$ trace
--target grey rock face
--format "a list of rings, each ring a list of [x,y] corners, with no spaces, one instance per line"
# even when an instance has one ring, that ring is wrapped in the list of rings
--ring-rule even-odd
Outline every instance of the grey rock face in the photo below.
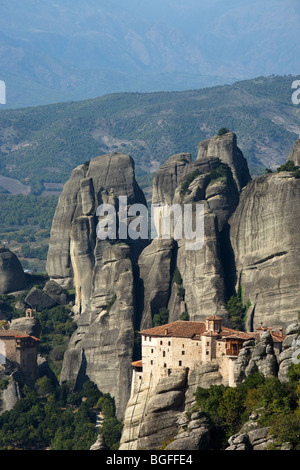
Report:
[[[96,442],[91,446],[89,450],[97,451],[106,450],[107,450],[107,445],[106,447],[105,441],[103,435],[99,434]]]
[[[293,161],[296,166],[300,166],[300,139],[298,139],[298,140],[295,144],[291,150],[287,159],[287,160],[292,161]]]
[[[242,192],[239,205],[230,220],[230,236],[235,258],[237,277],[243,288],[245,301],[250,300],[252,307],[248,310],[247,329],[251,331],[262,324],[276,328],[285,327],[296,319],[300,301],[300,267],[298,261],[298,256],[300,244],[299,232],[300,210],[299,202],[300,198],[300,180],[290,177],[289,173],[284,172],[259,177],[249,183]]]
[[[258,372],[262,373],[265,377],[270,376],[276,376],[278,372],[278,364],[276,355],[274,351],[272,337],[269,330],[261,335],[261,337],[259,341],[255,343],[254,341],[248,341],[242,349],[237,358],[234,365],[234,376],[236,383],[242,383],[245,378],[250,375]]]
[[[279,368],[278,377],[281,382],[285,382],[288,381],[288,369],[292,363],[298,364],[300,361],[300,324],[297,322],[295,322],[289,326],[286,331],[286,337],[284,340],[282,345],[283,349],[279,357]]]
[[[62,305],[66,304],[67,298],[65,293],[61,286],[53,280],[49,280],[45,285],[43,291],[50,297],[58,304]]]
[[[139,275],[140,281],[137,287],[138,295],[141,300],[143,310],[141,314],[141,329],[152,327],[152,320],[154,315],[159,312],[160,308],[167,307],[170,295],[170,291],[172,272],[172,260],[174,256],[174,240],[153,240],[151,244],[143,250],[138,259]]]
[[[34,336],[38,338],[40,337],[41,330],[41,326],[39,320],[36,318],[30,318],[23,317],[11,320],[10,325],[10,329],[13,330],[21,331],[25,332],[30,335]]]
[[[191,417],[191,421],[188,422],[187,426],[179,427],[179,431],[172,442],[166,446],[165,450],[169,451],[174,450],[207,450],[210,448],[211,432],[211,426],[209,421],[204,413],[194,413]]]
[[[46,267],[49,277],[65,288],[71,288],[75,286],[77,290],[77,306],[78,312],[84,311],[92,293],[93,277],[93,270],[101,269],[101,249],[96,242],[96,229],[97,221],[96,212],[99,205],[103,203],[116,203],[118,196],[127,196],[129,205],[136,203],[146,204],[145,197],[135,180],[134,171],[134,163],[131,157],[125,154],[107,154],[93,159],[88,163],[77,167],[72,173],[70,178],[66,183],[60,197],[53,221]]]
[[[154,179],[153,188],[153,204],[164,205],[181,205],[183,213],[185,205],[192,205],[195,211],[197,204],[202,204],[204,208],[204,243],[201,249],[188,249],[189,241],[185,236],[177,241],[178,250],[176,264],[181,274],[185,291],[184,301],[191,320],[203,320],[209,311],[210,315],[217,313],[226,316],[225,307],[225,290],[223,264],[221,260],[220,249],[220,240],[227,238],[226,228],[228,219],[232,214],[237,206],[239,198],[238,188],[229,165],[222,165],[219,150],[217,154],[203,155],[192,163],[189,154],[175,155],[169,159],[160,167]],[[170,316],[173,320],[182,310],[176,302],[176,297],[173,292],[169,304]]]
[[[33,287],[29,292],[26,297],[25,300],[27,304],[29,304],[32,308],[36,307],[47,308],[51,308],[58,304],[58,303],[43,290],[35,287]]]
[[[184,404],[184,392],[186,385],[186,375],[183,373],[174,373],[171,379],[167,378],[163,379],[154,387],[147,385],[142,386],[137,395],[132,396],[128,403],[124,419],[124,426],[119,450],[153,449],[157,449],[163,445],[171,437],[177,434],[177,421],[181,414]]]
[[[205,364],[191,371],[183,372],[173,372],[167,377],[161,378],[154,388],[149,384],[142,384],[137,393],[131,396],[126,409],[120,446],[119,450],[131,450],[142,449],[149,450],[162,447],[167,450],[208,450],[210,445],[211,426],[204,412],[193,413],[189,419],[187,414],[195,403],[195,393],[198,386],[206,388],[212,385],[222,384],[222,379],[216,364]]]
[[[133,159],[128,155],[114,153],[95,158],[74,170],[59,199],[52,226],[47,263],[47,270],[52,283],[45,286],[47,294],[59,302],[60,294],[53,282],[64,288],[74,287],[76,291],[75,305],[73,309],[78,327],[71,340],[64,361],[61,380],[72,380],[79,388],[87,377],[94,381],[100,390],[111,394],[115,399],[118,415],[123,414],[129,395],[136,314],[133,264],[146,243],[124,243],[99,239],[96,232],[98,221],[97,207],[101,204],[110,203],[119,211],[118,198],[126,195],[129,208],[134,203],[146,205],[145,197],[135,180]]]
[[[0,415],[6,411],[10,411],[21,397],[20,386],[22,386],[27,382],[22,372],[16,363],[14,364],[7,360],[5,364],[0,364],[0,382],[6,381],[6,385],[0,392]]]
[[[0,247],[0,294],[6,294],[23,289],[25,286],[25,275],[23,269],[19,260],[15,254],[11,252],[8,248],[4,247]]]
[[[237,184],[238,190],[241,190],[251,179],[246,159],[237,145],[237,139],[235,133],[229,132],[221,136],[216,136],[212,139],[208,139],[200,143],[198,147],[198,153],[197,160],[202,160],[207,158],[216,157],[220,158],[221,161],[225,163],[231,168],[233,176]]]
[[[220,178],[213,173],[220,168],[221,162],[218,155],[192,162],[189,154],[174,155],[158,170],[153,187],[153,204],[170,204],[203,203],[205,207],[205,245],[198,253],[186,250],[187,239],[178,242],[163,239],[140,243],[127,240],[128,247],[118,249],[107,240],[102,241],[95,236],[98,219],[97,208],[100,203],[112,203],[118,211],[118,196],[128,197],[128,206],[137,203],[146,205],[145,197],[135,181],[133,160],[128,155],[111,154],[96,158],[74,170],[61,195],[53,221],[47,263],[47,270],[50,278],[63,288],[75,287],[76,295],[74,311],[78,325],[65,356],[61,380],[73,380],[79,386],[87,376],[94,380],[102,391],[111,393],[115,397],[118,412],[124,411],[129,391],[134,330],[152,326],[153,315],[163,307],[169,308],[171,318],[177,319],[181,313],[187,309],[191,319],[202,319],[209,314],[224,312],[225,295],[223,267],[220,258],[220,237],[229,217],[236,208],[239,198],[238,189],[230,167],[225,165]],[[172,276],[176,263],[182,275],[186,299],[179,298],[172,282]],[[115,294],[117,300],[108,313],[107,307]],[[44,292],[48,295],[54,292],[48,290]],[[127,286],[123,281],[127,278]]]
[[[135,310],[134,299],[134,282],[132,268],[132,263],[129,257],[129,246],[117,244],[108,248],[103,254],[103,265],[100,273],[101,283],[97,287],[90,310],[86,310],[80,317],[78,321],[78,327],[71,338],[68,349],[65,354],[61,377],[61,381],[72,380],[79,389],[87,378],[95,382],[103,393],[109,393],[114,397],[118,416],[123,416],[130,392],[131,370],[131,364],[133,351]]]
[[[9,383],[5,389],[0,393],[0,404],[1,402],[0,410],[0,414],[4,413],[6,411],[10,411],[15,405],[20,397],[20,393],[19,389],[18,384],[15,380],[10,377],[9,379]]]

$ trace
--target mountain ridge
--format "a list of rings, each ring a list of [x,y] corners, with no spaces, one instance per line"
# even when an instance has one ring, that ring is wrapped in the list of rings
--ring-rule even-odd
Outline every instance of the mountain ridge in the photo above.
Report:
[[[13,110],[1,110],[0,115],[0,175],[11,177],[30,187],[33,194],[41,194],[45,189],[45,183],[64,183],[75,166],[99,155],[117,151],[130,153],[134,160],[137,178],[146,180],[144,186],[149,183],[149,175],[172,154],[189,151],[195,159],[199,142],[214,135],[224,126],[236,133],[252,174],[257,175],[262,173],[266,167],[276,168],[282,164],[300,131],[299,120],[299,108],[292,103],[292,84],[296,77],[288,76],[283,77],[273,76],[238,82],[232,85],[216,86],[204,89],[172,92],[138,93],[116,93],[93,99]]]
[[[299,10],[295,2],[289,2],[289,9],[278,0],[265,0],[264,4],[255,0],[249,5],[233,0],[224,3],[219,0],[208,4],[193,0],[183,7],[179,2],[144,2],[142,7],[135,2],[97,2],[93,0],[58,3],[53,0],[48,2],[34,2],[30,0],[14,0],[1,6],[0,30],[7,36],[7,44],[2,41],[0,52],[0,77],[7,80],[7,86],[10,91],[7,107],[28,106],[73,99],[87,99],[113,92],[137,91],[144,92],[159,90],[168,91],[203,87],[212,84],[224,84],[261,75],[299,73],[297,60],[299,44],[298,33],[300,21]],[[38,58],[52,76],[57,86],[46,83],[43,90],[37,89]],[[24,62],[12,53],[10,62],[4,61],[10,41],[19,41],[19,53],[24,54],[28,47],[31,51]],[[22,87],[22,79],[29,74],[33,93],[28,94],[26,81]],[[63,83],[60,70],[62,66],[68,87]],[[12,76],[17,69],[17,77]]]

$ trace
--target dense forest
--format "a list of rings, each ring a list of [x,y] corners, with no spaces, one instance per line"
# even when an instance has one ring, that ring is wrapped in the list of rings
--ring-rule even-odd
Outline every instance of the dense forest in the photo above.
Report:
[[[50,196],[40,197],[32,195],[12,195],[0,194],[1,219],[0,230],[0,244],[7,244],[12,251],[16,253],[20,260],[23,268],[35,271],[44,271],[48,250],[50,231],[54,214],[58,200],[57,196]]]

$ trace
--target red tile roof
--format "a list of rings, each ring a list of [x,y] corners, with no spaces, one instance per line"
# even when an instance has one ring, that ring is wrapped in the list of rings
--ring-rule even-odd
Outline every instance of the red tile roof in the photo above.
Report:
[[[209,331],[206,330],[206,323],[199,321],[182,321],[178,320],[167,324],[147,329],[140,331],[140,335],[141,334],[145,336],[170,337],[192,338],[203,335],[208,336],[216,335],[225,338],[231,338],[247,340],[255,337],[254,333],[248,333],[235,330],[226,327],[222,327],[221,332]],[[214,317],[214,319],[221,317]]]
[[[186,338],[192,338],[196,335],[200,335],[206,330],[206,326],[204,322],[196,321],[184,321],[178,320],[173,322],[163,325],[140,331],[140,334],[147,336],[181,337]]]
[[[15,338],[32,338],[36,341],[40,341],[39,339],[35,337],[28,334],[28,333],[16,330],[5,330],[0,329],[0,338],[3,337],[10,338],[8,337]]]

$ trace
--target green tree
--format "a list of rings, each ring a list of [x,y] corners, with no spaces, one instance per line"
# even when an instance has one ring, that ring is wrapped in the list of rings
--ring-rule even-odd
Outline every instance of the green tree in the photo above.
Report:
[[[54,392],[54,387],[50,379],[46,376],[45,376],[38,379],[37,380],[35,384],[37,392],[40,396],[44,396],[46,395]]]
[[[154,315],[153,318],[153,326],[159,326],[168,323],[168,320],[169,312],[167,308],[160,308],[159,311],[159,313]]]
[[[221,127],[219,130],[217,135],[220,136],[222,136],[228,133],[229,131],[230,133],[229,129],[228,129],[225,127]]]

